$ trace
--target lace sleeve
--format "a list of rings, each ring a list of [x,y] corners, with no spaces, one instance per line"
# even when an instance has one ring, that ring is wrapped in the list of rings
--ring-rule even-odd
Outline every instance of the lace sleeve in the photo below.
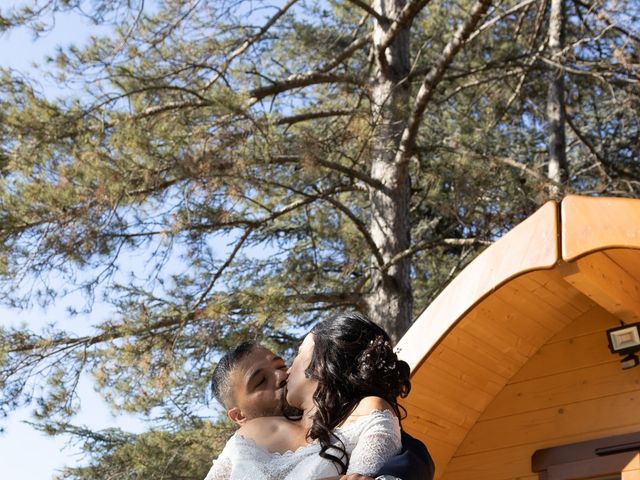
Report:
[[[213,461],[213,464],[204,480],[229,480],[231,477],[232,468],[232,464],[231,459],[224,454],[224,450],[217,459]]]
[[[371,412],[363,422],[363,426],[351,455],[347,473],[359,473],[365,475],[373,475],[392,457],[399,453],[401,449],[401,433],[398,419],[390,410]]]

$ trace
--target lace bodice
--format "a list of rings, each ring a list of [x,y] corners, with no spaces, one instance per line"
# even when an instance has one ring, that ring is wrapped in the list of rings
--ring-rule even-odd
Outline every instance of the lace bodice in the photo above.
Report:
[[[338,475],[338,470],[332,462],[319,456],[320,446],[317,442],[301,447],[296,450],[283,453],[271,453],[251,440],[234,434],[213,464],[205,480],[286,480],[315,479]],[[333,431],[342,441],[350,459],[347,473],[358,473],[372,476],[393,456],[400,452],[401,446],[399,421],[391,411],[375,411],[352,422],[343,427],[337,428]]]

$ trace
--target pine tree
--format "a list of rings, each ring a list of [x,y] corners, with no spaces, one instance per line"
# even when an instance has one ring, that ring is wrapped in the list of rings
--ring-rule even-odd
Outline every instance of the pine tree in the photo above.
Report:
[[[21,10],[0,9],[0,29],[26,26],[43,35],[58,15],[79,10],[98,23],[114,25],[113,36],[92,38],[88,46],[60,48],[47,67],[70,94],[56,100],[40,94],[35,81],[5,70],[0,79],[0,299],[15,306],[52,302],[76,288],[86,293],[89,305],[96,294],[113,303],[115,313],[87,336],[76,336],[54,325],[42,333],[19,327],[0,329],[0,405],[4,413],[33,400],[40,423],[52,431],[91,437],[65,423],[78,407],[73,391],[82,372],[89,372],[115,408],[158,416],[169,425],[179,416],[196,421],[212,368],[221,351],[247,338],[257,338],[275,349],[286,350],[317,320],[345,309],[363,310],[399,339],[420,311],[479,251],[534,211],[559,183],[547,177],[548,145],[546,110],[550,70],[562,53],[569,176],[562,180],[562,191],[635,196],[639,189],[638,136],[638,6],[630,0],[616,3],[566,1],[563,52],[550,49],[551,1],[427,0],[348,1],[166,0],[150,7],[141,1],[74,1],[40,0]],[[130,450],[95,453],[110,466]],[[92,478],[88,471],[70,470],[72,478]]]

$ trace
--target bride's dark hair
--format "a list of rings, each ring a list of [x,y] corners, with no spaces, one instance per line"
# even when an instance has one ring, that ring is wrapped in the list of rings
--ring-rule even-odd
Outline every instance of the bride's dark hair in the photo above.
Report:
[[[308,435],[312,439],[318,439],[321,446],[320,455],[334,462],[342,472],[346,473],[349,461],[344,446],[332,431],[345,420],[363,397],[374,396],[379,397],[388,402],[399,419],[406,417],[405,409],[398,404],[397,397],[406,397],[410,390],[410,366],[405,362],[398,359],[392,348],[389,336],[382,328],[360,313],[351,313],[321,321],[312,330],[314,346],[311,362],[305,372],[307,377],[318,381],[318,385],[313,397],[317,410],[313,418],[313,423]]]

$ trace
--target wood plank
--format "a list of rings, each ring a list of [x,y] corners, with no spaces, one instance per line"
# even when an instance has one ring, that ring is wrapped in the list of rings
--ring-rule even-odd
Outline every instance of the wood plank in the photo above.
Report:
[[[482,414],[480,420],[485,420],[530,412],[543,408],[558,407],[567,404],[600,398],[624,392],[640,391],[640,375],[635,375],[629,371],[622,370],[619,361],[615,359],[608,363],[598,365],[575,371],[561,373],[517,383],[509,384],[501,391]]]
[[[610,249],[605,251],[606,255],[622,268],[639,283],[640,281],[640,250],[636,249]]]
[[[440,445],[439,459],[440,463],[445,460],[441,455],[445,456],[447,461],[451,458],[464,438],[464,434],[459,427],[453,426],[447,429],[446,422],[441,422],[438,418],[422,417],[419,423],[414,420],[418,417],[413,416],[414,421],[402,421],[403,428],[410,429],[416,433],[416,438],[422,439],[426,445],[430,446],[436,444]]]
[[[529,279],[554,292],[563,297],[569,303],[583,313],[591,309],[595,304],[591,300],[565,281],[558,269],[555,268],[547,270],[530,272],[526,277]]]
[[[640,452],[635,454],[633,458],[625,467],[622,471],[621,480],[640,480]]]
[[[521,382],[535,378],[544,377],[558,373],[575,371],[593,366],[611,362],[612,359],[619,358],[609,352],[606,334],[601,332],[594,333],[545,344],[511,379],[511,383]]]
[[[481,364],[491,370],[495,370],[507,379],[518,369],[513,364],[522,365],[537,350],[537,346],[528,341],[523,337],[500,327],[493,319],[482,322],[473,320],[488,312],[479,311],[477,307],[470,318],[448,335],[442,344],[442,348],[450,348],[472,358],[470,360]]]
[[[528,290],[534,295],[540,299],[538,303],[542,302],[560,313],[568,319],[574,319],[584,312],[575,306],[570,302],[570,298],[565,298],[562,294],[568,291],[564,289],[557,291],[552,291],[548,286],[548,282],[543,285],[531,279],[529,275],[525,275],[518,279],[522,284],[529,283]]]
[[[532,276],[537,272],[533,272],[519,277],[511,281],[508,285],[511,290],[509,298],[505,298],[505,295],[500,295],[507,303],[519,305],[525,311],[538,312],[530,317],[535,318],[543,315],[555,318],[562,318],[568,320],[575,318],[579,312],[572,312],[569,314],[556,307],[563,303],[555,300],[551,303],[537,294],[544,288],[539,283],[532,280]],[[536,311],[536,307],[540,307]]]
[[[593,431],[579,434],[563,435],[553,439],[547,439],[542,441],[518,445],[467,455],[456,453],[447,465],[442,465],[444,471],[443,480],[511,480],[519,478],[526,478],[532,474],[531,465],[532,457],[536,450],[614,435],[640,431],[640,423],[621,427],[614,427],[601,431]],[[441,465],[437,465],[437,469],[441,468]]]
[[[575,317],[567,315],[547,303],[534,293],[529,290],[529,285],[523,284],[520,279],[516,279],[508,284],[509,289],[498,293],[498,297],[508,305],[510,306],[514,313],[518,313],[532,319],[546,328],[552,334],[556,332],[573,321]]]
[[[558,222],[557,207],[554,202],[548,202],[531,216],[485,250],[455,278],[418,318],[397,345],[396,350],[402,359],[408,362],[413,370],[423,361],[442,338],[473,306],[510,279],[529,271],[550,268],[555,265],[559,257],[558,246]]]
[[[533,473],[531,467],[531,458],[536,450],[535,445],[526,445],[497,450],[480,454],[461,456],[455,455],[444,468],[443,480],[511,480],[519,478],[527,478],[533,475],[538,479],[538,475]]]
[[[640,391],[633,391],[565,405],[561,407],[544,408],[536,411],[478,422],[469,433],[456,453],[461,455],[493,450],[515,445],[546,441],[568,435],[577,435],[640,423]]]
[[[422,441],[426,446],[436,466],[436,474],[442,473],[440,466],[442,465],[446,465],[457,447],[450,445],[427,433],[426,434],[408,423],[403,421],[403,429],[412,436]]]
[[[474,397],[474,394],[465,395],[465,386],[459,386],[457,395],[453,394],[454,390],[450,389],[447,382],[439,381],[435,381],[432,388],[428,390],[424,389],[418,389],[414,392],[412,387],[411,395],[404,399],[402,403],[407,405],[408,412],[409,410],[408,404],[418,408],[428,416],[438,418],[445,418],[449,424],[461,426],[467,429],[476,422],[482,411],[474,406],[484,409],[487,403],[481,402],[470,402],[467,397]],[[440,393],[444,390],[448,391],[447,394]],[[444,384],[444,388],[439,387]]]
[[[626,470],[622,472],[621,476],[621,480],[640,480],[640,469],[636,469],[638,470]]]
[[[570,261],[589,252],[613,247],[640,248],[640,199],[589,197],[571,195],[564,198],[561,204],[561,232],[562,256],[565,261]]]
[[[619,319],[595,303],[593,308],[579,317],[571,324],[559,332],[550,339],[548,343],[561,342],[571,338],[598,333],[605,335],[606,330],[620,325]]]
[[[416,433],[419,438],[423,438],[436,439],[449,445],[456,449],[467,430],[466,428],[462,428],[449,420],[445,417],[439,417],[429,412],[425,412],[416,407],[406,400],[402,403],[408,411],[411,411],[411,415],[402,420],[403,427],[409,428]]]
[[[413,385],[415,381],[424,385],[427,390],[430,390],[429,383],[432,367],[445,372],[457,382],[474,387],[486,392],[496,392],[500,391],[507,381],[507,377],[499,375],[495,371],[489,370],[476,363],[470,363],[471,359],[465,357],[450,349],[439,349],[437,353],[431,356],[427,362],[415,373],[411,380]]]
[[[525,359],[531,356],[551,334],[555,332],[563,324],[557,323],[554,331],[526,315],[514,310],[512,305],[503,300],[504,295],[494,295],[484,301],[471,311],[459,327],[490,343],[489,337],[494,337],[494,342],[502,337],[507,352],[515,351],[516,355],[521,352],[521,356]]]
[[[627,464],[624,470],[624,471],[631,470],[639,470],[640,468],[640,452],[639,452],[634,455],[634,456],[631,461]]]
[[[604,308],[624,321],[633,323],[640,321],[640,284],[624,270],[604,253],[596,252],[569,264],[563,264],[559,265],[560,270],[566,280],[575,287]]]
[[[504,351],[510,348],[504,341],[498,338],[494,338],[480,327],[470,328],[458,328],[448,335],[446,341],[439,345],[433,355],[438,358],[442,356],[457,357],[462,363],[460,367],[469,369],[471,364],[475,364],[493,372],[505,380],[498,383],[504,384],[517,370],[517,366],[513,364],[513,360],[510,354]],[[527,361],[525,356],[514,352],[519,361]]]

